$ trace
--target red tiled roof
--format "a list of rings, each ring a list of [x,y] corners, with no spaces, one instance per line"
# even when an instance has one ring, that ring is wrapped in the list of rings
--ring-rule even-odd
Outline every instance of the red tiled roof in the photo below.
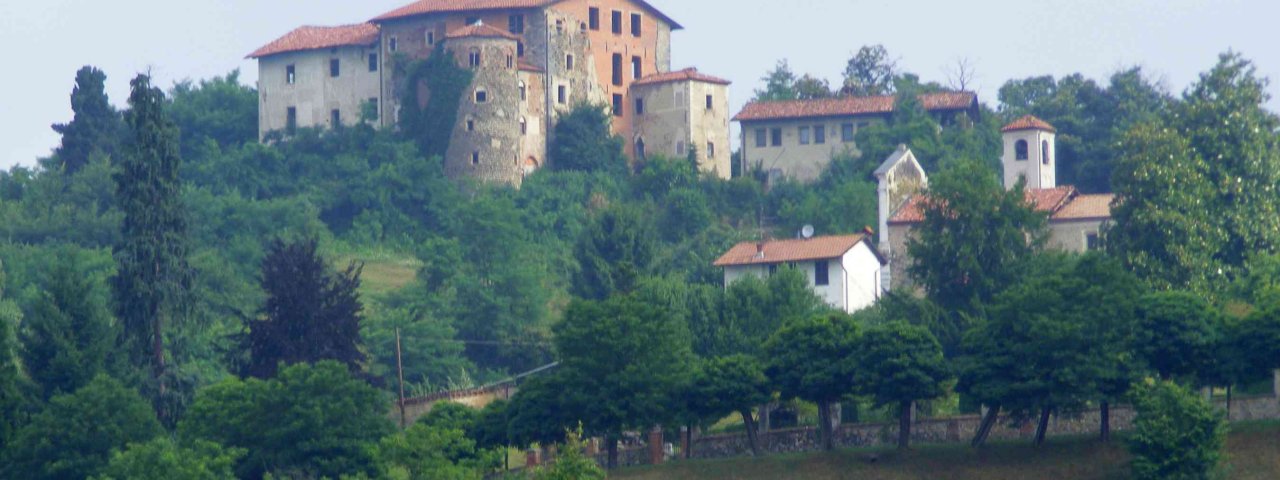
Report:
[[[296,29],[249,54],[246,58],[259,58],[287,52],[311,50],[345,46],[365,46],[377,44],[379,40],[379,26],[366,23],[331,27],[305,26]]]
[[[1052,216],[1050,220],[1085,220],[1106,219],[1111,217],[1111,204],[1114,198],[1114,194],[1083,194],[1075,197]]]
[[[419,15],[442,13],[452,13],[482,11],[527,9],[543,7],[557,3],[563,0],[420,0],[375,17],[371,22],[380,22]],[[670,24],[673,30],[681,30],[682,26],[644,0],[630,0],[636,4],[648,10],[661,19]]]
[[[840,257],[868,237],[864,234],[849,235],[813,237],[808,239],[792,239],[768,241],[762,243],[756,242],[743,242],[734,246],[714,262],[715,266],[766,264],[836,258]],[[761,244],[763,248],[763,256],[759,254]]]
[[[1055,188],[1039,189],[1029,189],[1024,192],[1027,201],[1032,204],[1035,210],[1053,215],[1063,209],[1065,205],[1076,196],[1077,192],[1074,186],[1060,186]],[[891,224],[905,224],[918,223],[924,220],[923,203],[929,200],[926,195],[915,195],[910,199],[887,221]]]
[[[504,30],[499,29],[492,26],[480,23],[459,28],[447,33],[446,38],[482,37],[487,38],[500,38],[518,41],[519,37]]]
[[[1023,130],[1045,130],[1051,132],[1056,132],[1056,129],[1048,123],[1032,115],[1026,115],[1015,120],[1001,129],[1002,132],[1007,132]]]
[[[696,68],[688,68],[681,70],[649,75],[637,80],[632,83],[633,86],[638,86],[680,81],[695,81],[725,85],[730,85],[730,81],[720,78],[700,73]]]
[[[518,60],[517,65],[518,70],[523,71],[532,72],[536,72],[541,73],[546,71],[543,68],[523,60]]]
[[[848,96],[824,99],[784,101],[752,102],[746,105],[732,120],[739,121],[805,118],[816,117],[848,116],[892,113],[895,107],[896,96],[875,96],[859,97]],[[924,108],[929,111],[960,110],[971,108],[977,101],[976,94],[971,92],[939,92],[919,95],[919,98]]]

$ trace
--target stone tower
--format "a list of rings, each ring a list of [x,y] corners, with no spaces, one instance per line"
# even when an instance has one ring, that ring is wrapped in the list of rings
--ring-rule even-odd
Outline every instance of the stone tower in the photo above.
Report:
[[[1055,143],[1056,131],[1053,126],[1031,115],[1026,115],[1002,128],[1003,146],[1002,164],[1004,171],[1004,186],[1011,189],[1021,178],[1026,180],[1025,188],[1029,189],[1056,188],[1056,148]]]

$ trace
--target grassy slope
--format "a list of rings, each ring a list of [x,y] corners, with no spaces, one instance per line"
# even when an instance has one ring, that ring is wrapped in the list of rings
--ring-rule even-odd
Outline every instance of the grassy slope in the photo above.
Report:
[[[1037,449],[1025,443],[997,443],[978,451],[962,445],[923,446],[903,454],[888,450],[844,450],[825,454],[813,453],[777,455],[761,458],[739,458],[678,462],[659,467],[641,467],[623,470],[610,477],[621,479],[809,479],[816,480],[839,479],[881,480],[950,479],[958,480],[1067,479],[1094,480],[1127,478],[1127,456],[1121,439],[1105,446],[1090,439],[1051,439],[1045,447]],[[1227,479],[1280,479],[1280,422],[1237,425],[1228,442]]]

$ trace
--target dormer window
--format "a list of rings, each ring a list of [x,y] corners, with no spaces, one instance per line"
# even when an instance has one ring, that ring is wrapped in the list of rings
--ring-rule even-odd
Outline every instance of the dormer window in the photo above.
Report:
[[[1022,161],[1028,160],[1029,153],[1028,152],[1028,142],[1025,140],[1019,140],[1015,142],[1015,160]]]

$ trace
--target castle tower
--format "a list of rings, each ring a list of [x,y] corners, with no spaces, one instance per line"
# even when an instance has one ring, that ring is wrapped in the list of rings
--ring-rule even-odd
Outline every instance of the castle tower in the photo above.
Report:
[[[1002,164],[1004,171],[1004,186],[1011,189],[1021,178],[1026,180],[1026,189],[1056,188],[1056,147],[1055,143],[1056,131],[1053,126],[1042,120],[1027,114],[1002,128],[1003,144]]]

